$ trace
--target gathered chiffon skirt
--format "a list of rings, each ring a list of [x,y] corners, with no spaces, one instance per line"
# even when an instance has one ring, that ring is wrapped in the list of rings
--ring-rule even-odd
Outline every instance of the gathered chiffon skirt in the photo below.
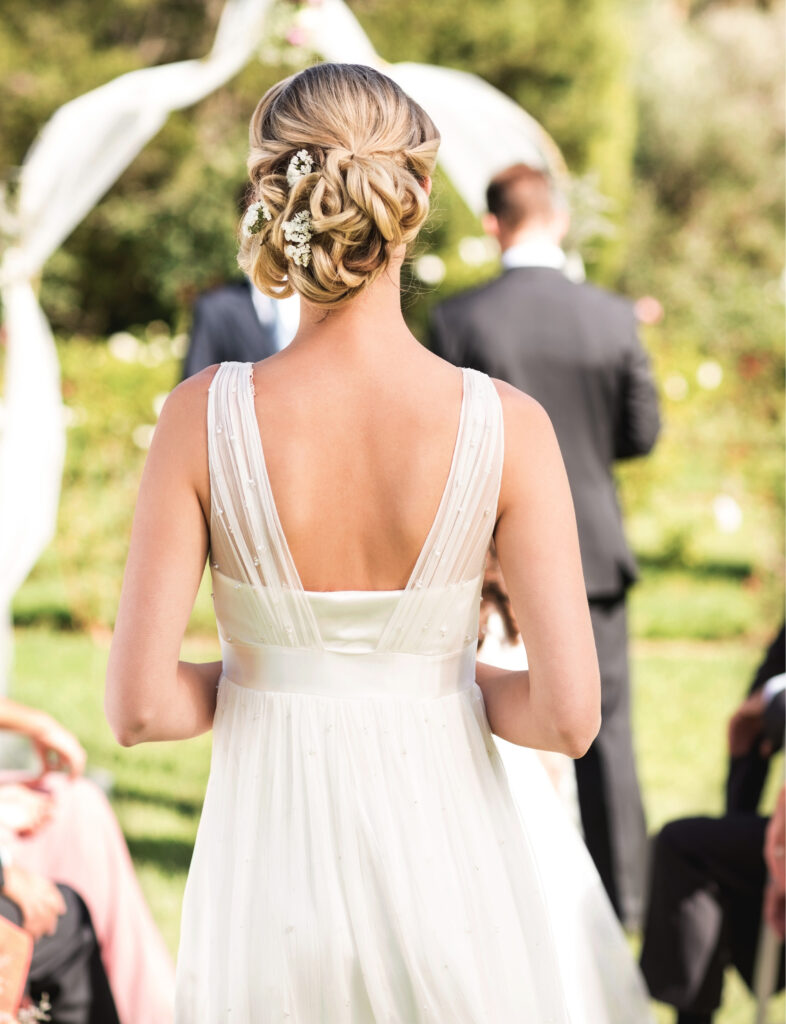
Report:
[[[297,1022],[301,1024],[514,1024],[566,1024],[572,1022],[634,1024],[648,1019],[642,985],[610,910],[587,885],[571,885],[577,904],[554,891],[562,870],[572,873],[580,840],[569,823],[543,831],[553,810],[541,786],[531,822],[520,816],[487,723],[478,686],[431,700],[349,697],[249,690],[223,677],[219,686],[210,777],[184,901],[177,979],[177,1024]],[[597,964],[597,942],[603,944],[602,965]]]

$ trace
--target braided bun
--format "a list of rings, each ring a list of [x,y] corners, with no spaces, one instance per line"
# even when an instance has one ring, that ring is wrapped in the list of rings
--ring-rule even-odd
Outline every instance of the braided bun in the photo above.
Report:
[[[368,66],[319,63],[275,85],[260,101],[250,122],[249,203],[263,201],[272,215],[255,234],[241,237],[238,263],[261,291],[280,298],[297,291],[305,299],[326,308],[336,308],[358,294],[385,270],[393,253],[414,240],[430,209],[424,181],[433,173],[440,136],[429,116],[391,80]],[[288,257],[285,225],[303,210],[311,216],[310,258],[305,266]],[[289,186],[286,178],[291,158],[305,148],[314,164]]]

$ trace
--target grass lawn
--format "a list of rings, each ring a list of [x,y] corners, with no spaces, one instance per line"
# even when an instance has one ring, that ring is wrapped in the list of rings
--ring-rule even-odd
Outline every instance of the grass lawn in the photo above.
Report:
[[[209,767],[210,737],[177,744],[156,744],[125,750],[115,744],[102,713],[103,678],[108,648],[107,636],[29,626],[17,628],[14,697],[47,710],[78,734],[89,753],[91,765],[110,772],[114,781],[112,801],[128,841],[144,890],[171,951],[176,951],[181,899]],[[725,765],[725,722],[740,697],[760,653],[760,644],[749,639],[696,641],[639,639],[634,642],[635,706],[636,737],[650,828],[654,829],[677,815],[720,812]],[[717,1024],[751,1024],[754,1004],[742,984],[730,973],[724,1008]],[[210,660],[219,656],[215,638],[202,634],[188,637],[183,657],[195,660]],[[772,1020],[784,1019],[784,1000],[782,995],[773,1001]],[[671,1021],[672,1012],[659,1006],[659,1024]],[[777,782],[773,771],[767,798],[772,803]]]

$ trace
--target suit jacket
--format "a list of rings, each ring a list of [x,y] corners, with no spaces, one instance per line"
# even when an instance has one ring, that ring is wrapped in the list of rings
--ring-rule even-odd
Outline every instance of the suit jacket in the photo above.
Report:
[[[257,361],[275,353],[277,349],[274,324],[264,325],[260,322],[251,295],[251,284],[247,279],[231,282],[200,295],[194,304],[192,329],[188,351],[184,362],[182,376],[184,380],[207,366],[224,361]]]
[[[638,338],[632,304],[623,298],[586,284],[571,283],[561,271],[545,267],[523,267],[508,270],[486,285],[448,299],[432,311],[431,346],[436,353],[459,366],[471,366],[510,383],[542,403],[552,420],[566,466],[576,512],[585,580],[589,597],[619,595],[637,576],[636,562],[625,540],[612,471],[614,460],[647,454],[655,443],[660,425],[657,395],[648,357]]]

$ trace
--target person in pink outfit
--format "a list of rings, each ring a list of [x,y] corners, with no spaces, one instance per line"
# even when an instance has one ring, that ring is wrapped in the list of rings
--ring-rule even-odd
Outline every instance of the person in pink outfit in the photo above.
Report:
[[[141,892],[127,846],[110,805],[100,788],[82,775],[87,757],[77,738],[47,714],[0,697],[0,729],[27,736],[42,758],[42,772],[39,777],[8,771],[0,773],[0,856],[24,865],[25,869],[71,887],[81,896],[89,909],[121,1024],[172,1024],[175,968]]]

